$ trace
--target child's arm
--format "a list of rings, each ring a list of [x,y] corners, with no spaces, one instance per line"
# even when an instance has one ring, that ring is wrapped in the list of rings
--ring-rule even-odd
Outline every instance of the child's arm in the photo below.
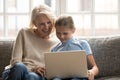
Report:
[[[93,55],[91,54],[89,55],[87,55],[88,64],[89,64],[91,68],[88,72],[90,73],[88,74],[89,78],[87,79],[91,80],[94,80],[94,76],[96,76],[97,75],[99,71],[94,59]]]

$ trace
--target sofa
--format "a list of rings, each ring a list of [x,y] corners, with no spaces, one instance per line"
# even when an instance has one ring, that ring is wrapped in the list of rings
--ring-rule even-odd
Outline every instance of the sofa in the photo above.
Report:
[[[95,78],[95,80],[120,80],[120,35],[115,35],[117,36],[111,36],[97,37],[81,38],[79,39],[86,39],[90,45],[93,53],[94,59],[95,57],[96,64],[97,64],[99,69],[99,73]],[[16,41],[12,40],[0,40],[0,60],[1,58],[0,63],[0,80],[2,80],[1,76],[5,66],[9,64],[11,56],[11,54],[14,42]]]

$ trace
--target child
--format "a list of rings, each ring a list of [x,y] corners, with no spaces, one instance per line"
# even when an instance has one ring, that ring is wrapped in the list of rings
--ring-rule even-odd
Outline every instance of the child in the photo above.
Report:
[[[55,26],[56,30],[56,34],[58,38],[61,42],[59,43],[53,48],[52,49],[51,51],[53,52],[62,51],[78,50],[85,50],[86,52],[88,64],[91,66],[91,69],[89,70],[88,71],[88,80],[94,80],[94,75],[95,77],[98,73],[98,68],[93,57],[92,52],[88,43],[86,40],[78,40],[78,39],[73,37],[74,31],[75,33],[75,28],[73,20],[71,16],[67,16],[63,15],[59,17],[56,21]],[[75,79],[80,80],[87,80],[87,79],[77,78],[69,78],[70,80],[74,80],[72,79],[77,80]],[[55,80],[57,79],[57,80],[59,79],[60,80],[60,78],[55,78]]]

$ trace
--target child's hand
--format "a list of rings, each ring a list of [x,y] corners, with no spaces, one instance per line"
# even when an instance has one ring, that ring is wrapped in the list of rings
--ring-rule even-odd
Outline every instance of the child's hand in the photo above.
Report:
[[[94,80],[94,74],[91,69],[90,71],[89,69],[88,74],[88,80]]]

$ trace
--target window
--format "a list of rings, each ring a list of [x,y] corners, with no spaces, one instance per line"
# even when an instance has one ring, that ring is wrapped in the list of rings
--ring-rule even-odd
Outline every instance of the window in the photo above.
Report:
[[[71,15],[74,19],[75,23],[75,25],[77,28],[76,35],[81,36],[100,36],[115,35],[120,33],[120,14],[119,16],[120,12],[120,0],[70,0],[72,1],[68,0],[64,1],[62,0],[60,2],[61,8],[62,6],[61,14],[67,14]]]
[[[0,26],[0,38],[16,37],[19,30],[24,27],[28,27],[30,18],[31,10],[32,12],[33,7],[39,4],[45,3],[46,4],[50,6],[55,10],[55,0],[0,0],[0,23],[1,21]]]
[[[100,36],[115,35],[120,33],[120,12],[120,0],[0,0],[0,38],[2,37],[6,38],[7,37],[16,37],[17,34],[20,29],[24,27],[28,27],[30,18],[31,10],[32,10],[34,6],[44,3],[50,6],[54,11],[57,16],[61,14],[67,14],[72,16],[74,20],[76,28],[77,28],[76,31],[75,35],[78,36]]]

